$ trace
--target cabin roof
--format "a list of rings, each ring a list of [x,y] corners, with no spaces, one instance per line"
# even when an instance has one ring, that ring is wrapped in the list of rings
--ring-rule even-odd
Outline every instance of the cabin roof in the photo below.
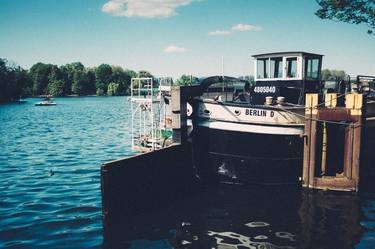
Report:
[[[277,56],[294,55],[301,55],[306,56],[304,55],[310,56],[314,56],[321,57],[324,55],[307,52],[301,51],[288,51],[286,52],[277,52],[267,53],[252,55],[252,57],[256,58],[261,57],[272,56]]]
[[[215,83],[224,82],[237,82],[250,83],[248,82],[250,81],[228,76],[212,76],[210,77],[201,78],[198,83],[202,88],[204,92],[209,86]]]

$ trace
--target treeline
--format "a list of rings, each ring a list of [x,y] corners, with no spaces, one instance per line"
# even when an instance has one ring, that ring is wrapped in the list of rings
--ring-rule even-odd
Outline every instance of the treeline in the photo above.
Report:
[[[328,81],[329,80],[346,80],[347,76],[347,75],[344,70],[327,69],[323,69],[321,73],[322,75],[322,80]]]
[[[196,84],[199,80],[200,79],[196,77],[191,75],[187,75],[183,74],[182,76],[175,81],[174,80],[173,85],[185,86],[192,85]],[[246,80],[250,82],[253,86],[255,83],[255,81],[253,76],[251,75],[247,76],[243,76],[237,77],[242,80]]]
[[[121,95],[126,95],[130,93],[130,85],[132,77],[153,77],[149,72],[145,71],[136,72],[132,70],[124,69],[118,66],[111,66],[107,64],[102,64],[97,67],[89,68],[85,68],[81,62],[76,62],[60,66],[51,64],[37,63],[32,66],[29,70],[25,70],[16,65],[12,65],[5,59],[0,59],[0,102],[5,102],[14,100],[28,96],[50,95],[54,96],[83,95],[108,95],[112,96]]]
[[[17,99],[26,96],[30,93],[32,88],[32,84],[31,79],[28,72],[20,67],[15,65],[11,65],[4,59],[0,59],[0,103],[9,101]]]
[[[157,86],[159,82],[152,74],[146,71],[141,71],[137,72],[120,67],[106,64],[102,64],[97,67],[87,68],[80,62],[75,62],[60,66],[38,62],[32,66],[28,71],[17,65],[10,63],[5,59],[0,59],[0,102],[6,102],[20,99],[25,97],[46,95],[59,96],[63,96],[76,95],[80,96],[87,95],[106,95],[113,96],[126,95],[130,94],[131,77],[150,77],[154,79],[154,86]],[[192,85],[198,83],[198,77],[183,74],[182,76],[173,82],[173,85]],[[250,76],[239,77],[248,80],[254,85],[254,78]]]

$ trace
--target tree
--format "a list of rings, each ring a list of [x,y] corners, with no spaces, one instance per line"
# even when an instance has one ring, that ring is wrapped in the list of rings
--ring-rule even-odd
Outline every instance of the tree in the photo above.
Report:
[[[39,62],[32,66],[29,72],[31,78],[33,82],[33,93],[34,95],[38,95],[47,94],[48,89],[47,89],[49,81],[49,76],[52,69],[53,65],[49,64],[46,64]]]
[[[136,72],[132,70],[126,69],[125,72],[132,78],[133,78],[137,77],[137,73]]]
[[[130,89],[131,80],[132,76],[131,77],[132,72],[128,70],[126,71],[121,68],[122,67],[116,66],[112,66],[112,82],[116,83],[118,86],[117,91],[115,95],[124,95],[129,93],[130,92],[129,88]]]
[[[175,84],[181,86],[185,86],[192,85],[198,81],[198,78],[190,75],[191,76],[183,74],[180,78],[176,80]]]
[[[87,83],[86,94],[91,95],[96,93],[96,88],[95,84],[96,80],[95,73],[94,69],[88,69],[86,72],[88,82]]]
[[[118,96],[119,94],[119,84],[115,83],[116,82],[111,82],[108,86],[107,95],[112,96]]]
[[[77,71],[79,71],[81,72],[85,70],[84,65],[80,62],[72,62],[74,63],[70,63],[60,67],[62,68],[60,69],[63,73],[64,87],[64,91],[65,95],[68,95],[72,93],[72,87],[74,80],[74,76]]]
[[[28,71],[18,66],[17,67],[13,69],[15,86],[16,91],[15,91],[13,96],[19,98],[23,98],[28,96],[32,94],[32,84],[33,84],[29,74]]]
[[[367,33],[372,34],[375,29],[375,0],[316,0],[320,7],[321,8],[314,13],[321,19],[326,19],[354,24],[366,24],[369,28]]]
[[[47,91],[49,95],[58,96],[63,96],[65,92],[64,90],[65,90],[62,72],[61,71],[56,65],[53,65],[51,68],[48,78],[48,91]]]
[[[0,102],[6,102],[18,99],[27,96],[31,91],[32,83],[27,71],[18,66],[13,63],[8,63],[7,59],[0,59]]]
[[[2,102],[6,102],[10,100],[10,96],[9,91],[10,88],[8,78],[9,80],[9,72],[6,63],[7,63],[6,59],[4,59],[0,58],[0,103]]]
[[[84,95],[88,94],[89,84],[89,80],[86,73],[82,70],[78,70],[74,72],[72,87],[72,93],[79,95]]]
[[[322,72],[322,80],[326,80],[324,81],[331,80],[345,80],[347,76],[345,72],[346,71],[341,70],[337,70],[323,69]]]
[[[96,79],[96,83],[97,95],[102,95],[106,93],[107,91],[108,86],[111,81],[112,71],[112,67],[107,64],[102,64],[96,69],[95,73]]]
[[[143,70],[142,70],[138,72],[137,77],[140,78],[154,78],[154,77],[150,72]]]
[[[48,94],[54,96],[63,96],[64,94],[64,86],[65,84],[63,80],[59,79],[54,79],[50,81],[48,85]]]

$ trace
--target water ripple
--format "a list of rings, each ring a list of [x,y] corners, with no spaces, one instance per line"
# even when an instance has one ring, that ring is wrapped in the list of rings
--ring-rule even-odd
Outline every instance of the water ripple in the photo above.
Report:
[[[50,108],[35,107],[33,103],[38,99],[28,99],[28,103],[23,105],[12,104],[0,105],[0,195],[0,248],[85,248],[100,247],[102,240],[100,184],[100,165],[105,161],[131,155],[129,142],[130,134],[127,126],[130,117],[129,104],[125,97],[115,97],[111,98],[101,97],[85,97],[81,98],[56,98],[57,106]]]

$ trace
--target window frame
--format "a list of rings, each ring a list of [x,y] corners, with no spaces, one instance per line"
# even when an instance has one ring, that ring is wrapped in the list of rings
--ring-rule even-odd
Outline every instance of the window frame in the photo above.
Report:
[[[277,58],[281,58],[281,62],[280,60],[281,66],[281,77],[271,77],[267,79],[272,80],[280,80],[284,79],[284,69],[283,71],[284,65],[283,56],[273,56],[275,57],[270,57],[268,58],[269,64],[269,74],[270,76],[273,75],[274,72],[271,72],[271,60]],[[274,71],[276,67],[276,62],[275,64],[275,66]],[[278,73],[280,73],[279,71]]]
[[[321,69],[321,58],[312,56],[306,56],[304,59],[304,79],[307,80],[318,80],[320,79]],[[309,70],[308,66],[308,62],[309,60],[314,61],[312,60],[316,60],[318,61],[317,68],[317,76],[315,77],[308,77],[308,70]],[[311,70],[313,66],[313,62],[311,65]],[[312,75],[312,70],[311,73]]]
[[[301,54],[294,54],[290,53],[292,54],[286,54],[274,56],[267,56],[257,57],[254,64],[255,80],[256,81],[276,81],[281,80],[279,81],[286,80],[292,81],[295,80],[303,80],[304,75],[305,77],[304,70],[304,56]],[[282,77],[280,78],[270,78],[271,74],[271,59],[274,58],[279,58],[281,57],[282,59],[282,69],[281,73]],[[297,58],[296,71],[296,77],[290,78],[292,77],[287,77],[287,59],[289,58]],[[258,75],[258,60],[268,60],[268,65],[267,63],[268,68],[267,72],[269,77],[265,78],[259,78]]]
[[[256,71],[255,69],[256,74],[256,78],[260,80],[267,80],[269,79],[269,75],[270,67],[269,58],[265,57],[266,58],[257,58],[256,61],[255,66],[256,64]],[[263,72],[263,77],[261,78],[258,77],[259,74],[258,73],[260,68],[258,67],[258,63],[259,61],[263,61],[263,63],[264,61],[262,70]],[[264,75],[265,71],[264,66],[268,67],[267,68],[266,73],[268,75]],[[264,77],[265,76],[267,77]]]

